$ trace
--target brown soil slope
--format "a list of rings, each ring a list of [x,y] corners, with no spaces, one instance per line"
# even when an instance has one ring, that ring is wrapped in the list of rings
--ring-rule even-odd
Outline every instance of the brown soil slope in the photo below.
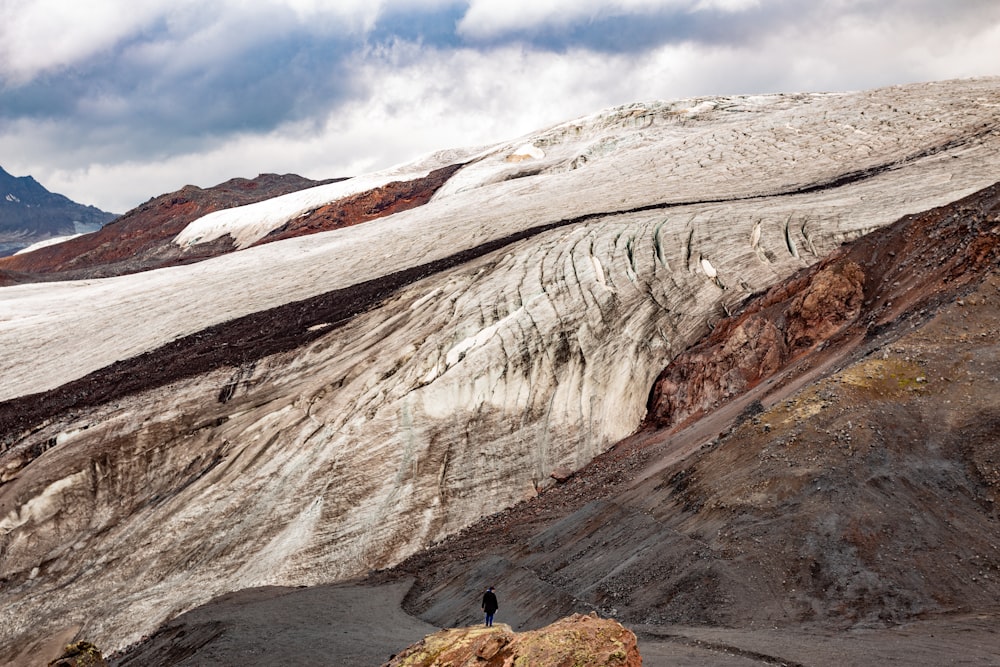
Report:
[[[464,164],[455,164],[430,172],[426,177],[407,181],[393,181],[380,188],[363,192],[320,207],[306,215],[298,217],[267,235],[257,245],[318,232],[355,225],[426,204],[437,191]]]
[[[418,579],[405,606],[429,622],[448,626],[474,620],[466,602],[484,582],[495,583],[508,601],[506,619],[534,627],[576,610],[595,608],[629,624],[685,624],[735,627],[816,625],[829,628],[869,626],[958,613],[997,613],[1000,596],[1000,526],[997,504],[1000,487],[1000,291],[1000,187],[994,186],[953,205],[908,218],[844,247],[834,256],[754,300],[737,316],[717,324],[711,337],[666,368],[652,395],[648,427],[606,454],[564,484],[472,528],[372,579],[376,582],[405,575]]]

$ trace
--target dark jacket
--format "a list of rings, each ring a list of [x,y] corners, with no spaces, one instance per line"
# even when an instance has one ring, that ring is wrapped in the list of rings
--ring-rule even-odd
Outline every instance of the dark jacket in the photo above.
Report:
[[[496,595],[491,591],[486,591],[483,597],[482,606],[483,610],[487,613],[495,613],[498,609],[498,601]]]

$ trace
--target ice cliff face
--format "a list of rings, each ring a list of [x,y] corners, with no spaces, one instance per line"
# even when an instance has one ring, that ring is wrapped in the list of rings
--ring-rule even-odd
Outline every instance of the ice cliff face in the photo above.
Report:
[[[224,591],[266,584],[311,584],[347,577],[390,564],[471,522],[538,491],[555,467],[575,468],[638,427],[652,383],[667,363],[748,296],[820,259],[837,245],[906,215],[958,199],[997,180],[1000,169],[1000,81],[981,80],[907,86],[861,93],[700,99],[617,108],[484,150],[440,154],[393,172],[414,178],[462,162],[428,203],[354,227],[269,243],[191,265],[102,280],[14,286],[0,290],[0,413],[4,451],[0,456],[1,636],[12,641],[77,625],[106,648],[133,640],[162,620]],[[307,190],[193,223],[177,240],[185,245],[226,234],[247,246],[324,204]],[[331,186],[331,199],[359,193],[347,181]],[[384,174],[366,178],[377,186],[393,180]]]

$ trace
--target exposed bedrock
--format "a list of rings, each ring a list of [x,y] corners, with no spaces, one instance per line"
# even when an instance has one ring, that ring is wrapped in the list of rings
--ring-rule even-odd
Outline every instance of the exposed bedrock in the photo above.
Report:
[[[789,299],[781,303],[756,306],[742,317],[728,320],[714,331],[705,343],[683,353],[668,366],[654,384],[646,420],[658,426],[673,426],[692,416],[698,417],[727,399],[740,394],[785,366],[792,359],[822,342],[859,314],[863,298],[865,274],[856,263],[846,262],[827,267],[796,285],[799,289],[791,292]]]
[[[432,170],[426,177],[407,180],[391,181],[385,185],[337,200],[293,219],[266,235],[259,243],[265,243],[359,224],[426,204],[442,185],[464,165],[454,164]]]
[[[420,642],[401,651],[382,667],[434,667],[438,665],[484,666],[529,665],[536,667],[562,667],[566,665],[577,667],[605,667],[612,665],[623,667],[641,667],[642,661],[635,634],[613,620],[599,618],[596,613],[591,615],[575,614],[534,631],[515,633],[506,625],[445,629],[426,637]]]
[[[556,468],[576,469],[641,425],[651,384],[667,363],[755,293],[819,260],[849,239],[988,185],[1000,167],[1000,141],[994,126],[995,85],[980,82],[865,94],[708,103],[699,111],[625,109],[538,134],[543,159],[508,163],[513,148],[488,152],[454,174],[426,204],[351,228],[269,243],[193,265],[104,280],[10,287],[0,291],[0,399],[56,406],[22,423],[13,414],[4,423],[0,462],[1,636],[11,640],[80,625],[90,640],[110,650],[132,641],[164,620],[226,591],[267,584],[316,584],[388,566],[485,516],[537,493]],[[801,300],[802,344],[816,331],[840,326],[818,302]],[[844,269],[823,289],[851,308],[856,276]],[[127,393],[105,394],[114,362],[144,382]],[[312,299],[332,294],[347,301],[358,284],[373,287],[349,307]],[[73,381],[78,401],[46,403],[53,392]],[[379,282],[419,266],[433,267],[380,291]],[[219,332],[242,317],[247,327],[229,339]],[[317,304],[318,313],[284,309],[289,303]],[[584,145],[569,140],[590,132],[595,138]],[[174,362],[183,372],[165,375]]]
[[[702,342],[678,355],[656,380],[647,408],[646,423],[660,427],[673,427],[703,415],[729,399],[742,394],[804,354],[833,341],[843,343],[845,338],[873,335],[897,314],[917,301],[932,304],[945,283],[953,289],[1000,262],[999,241],[996,231],[998,186],[994,185],[956,204],[900,221],[891,227],[878,230],[837,251],[798,278],[779,284],[737,316],[722,321]]]

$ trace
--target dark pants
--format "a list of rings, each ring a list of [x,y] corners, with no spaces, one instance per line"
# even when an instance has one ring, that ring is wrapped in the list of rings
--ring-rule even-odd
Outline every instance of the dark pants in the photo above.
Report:
[[[493,622],[495,611],[487,611],[485,615],[485,625],[488,627],[492,626]]]

